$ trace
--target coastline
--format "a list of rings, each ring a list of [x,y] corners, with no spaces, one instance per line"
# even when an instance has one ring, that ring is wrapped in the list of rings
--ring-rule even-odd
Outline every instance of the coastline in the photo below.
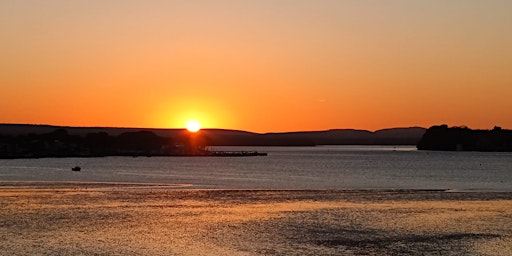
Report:
[[[163,154],[157,153],[114,154],[102,154],[98,155],[92,154],[56,154],[58,155],[47,154],[31,155],[33,154],[25,155],[0,155],[0,159],[30,159],[53,158],[91,158],[114,157],[134,157],[132,158],[141,157],[241,157],[262,156],[266,156],[269,154],[265,152],[251,151],[199,151],[201,152],[189,153],[173,153],[171,154],[167,153]]]
[[[0,236],[3,240],[0,249],[10,255],[199,255],[286,255],[290,254],[313,255],[339,254],[392,255],[401,254],[506,255],[512,252],[512,192],[449,192],[438,190],[222,190],[188,189],[185,184],[95,183],[53,182],[1,182],[0,187]]]

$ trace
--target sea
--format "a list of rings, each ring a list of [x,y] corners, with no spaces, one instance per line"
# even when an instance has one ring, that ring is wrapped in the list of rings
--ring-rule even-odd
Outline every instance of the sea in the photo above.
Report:
[[[168,184],[171,189],[251,189],[290,190],[376,190],[415,189],[461,191],[501,191],[512,192],[512,153],[494,152],[460,152],[418,151],[414,146],[317,146],[315,147],[212,147],[211,150],[267,152],[268,156],[238,157],[123,157],[18,159],[0,160],[0,182],[59,182]],[[73,166],[80,166],[82,171],[71,171]]]

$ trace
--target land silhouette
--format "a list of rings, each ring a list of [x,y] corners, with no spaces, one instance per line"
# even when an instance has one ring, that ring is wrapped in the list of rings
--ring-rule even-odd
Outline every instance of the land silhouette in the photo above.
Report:
[[[498,152],[512,152],[512,130],[506,130],[497,126],[490,130],[473,130],[467,127],[449,127],[445,124],[443,125],[430,127],[425,133],[416,147],[420,150],[431,150],[454,151],[480,151],[489,152],[493,151]]]
[[[71,127],[44,125],[6,124],[0,124],[0,158],[81,157],[122,156],[250,156],[267,155],[260,152],[225,152],[208,150],[208,146],[305,146],[328,145],[415,145],[420,150],[467,151],[512,151],[512,131],[496,127],[491,130],[475,130],[465,127],[449,127],[445,125],[433,126],[428,129],[417,127],[384,129],[373,132],[364,130],[344,129],[321,131],[273,133],[262,134],[236,130],[214,129],[204,129],[196,133],[191,133],[184,129],[119,128],[105,127]]]
[[[140,156],[197,156],[261,156],[267,154],[259,152],[241,151],[236,152],[214,151],[208,150],[202,137],[197,134],[183,131],[173,138],[164,137],[157,135],[151,131],[129,131],[121,133],[118,135],[111,135],[104,131],[91,132],[84,135],[70,134],[66,128],[59,128],[51,132],[38,134],[34,133],[14,135],[4,135],[0,136],[0,158],[33,158],[56,157],[91,157],[114,156],[131,156],[135,157]]]
[[[197,133],[191,133],[183,129],[118,128],[102,127],[70,127],[43,125],[9,124],[0,124],[0,158],[43,157],[86,157],[109,156],[229,156],[262,155],[257,152],[247,152],[243,153],[210,151],[206,146],[304,146],[327,145],[416,145],[426,130],[420,127],[385,129],[374,132],[352,129],[304,132],[272,133],[261,134],[235,130],[213,129],[204,129]]]

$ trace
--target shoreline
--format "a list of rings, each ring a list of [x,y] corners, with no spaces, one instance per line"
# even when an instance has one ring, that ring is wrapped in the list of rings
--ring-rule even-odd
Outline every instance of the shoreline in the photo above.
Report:
[[[356,193],[360,192],[373,193],[408,193],[431,192],[454,193],[467,193],[465,194],[478,193],[512,194],[512,191],[505,190],[479,189],[463,189],[441,188],[372,188],[328,189],[278,189],[256,188],[210,188],[198,186],[188,183],[166,183],[144,182],[100,181],[42,181],[20,180],[14,180],[10,181],[0,181],[0,189],[21,187],[25,187],[33,189],[52,188],[73,188],[77,189],[86,187],[91,189],[96,188],[109,189],[107,188],[118,189],[145,188],[149,189],[194,190],[202,190],[207,191],[211,190],[218,191],[260,191],[303,192],[319,192],[326,191],[342,193]]]
[[[190,153],[174,153],[170,154],[148,153],[118,154],[52,154],[43,154],[13,155],[0,155],[0,159],[10,160],[21,159],[33,159],[56,158],[92,158],[115,157],[129,157],[133,158],[144,157],[247,157],[262,156],[266,156],[269,154],[265,152],[251,151],[200,151],[202,152]]]

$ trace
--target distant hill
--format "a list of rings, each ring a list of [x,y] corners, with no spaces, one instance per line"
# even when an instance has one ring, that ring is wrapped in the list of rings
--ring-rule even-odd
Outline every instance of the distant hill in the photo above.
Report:
[[[107,132],[109,135],[116,136],[126,132],[145,131],[150,131],[160,136],[168,137],[178,134],[184,130],[182,129],[165,129],[143,128],[131,128],[109,127],[78,127],[64,126],[42,125],[20,124],[0,124],[0,135],[14,135],[37,134],[49,133],[58,129],[65,129],[69,134],[74,135],[85,135],[89,133],[103,132]]]
[[[364,130],[344,129],[338,129],[322,131],[289,132],[281,133],[268,133],[262,134],[243,131],[222,129],[204,129],[200,131],[200,135],[206,144],[212,146],[303,146],[326,145],[416,145],[427,129],[419,127],[411,127],[409,128],[395,128],[379,130],[374,132]],[[0,136],[12,136],[32,134],[41,134],[50,133],[59,129],[65,129],[69,135],[84,136],[91,133],[95,133],[104,132],[112,136],[117,136],[123,133],[130,132],[149,131],[159,136],[174,139],[181,137],[186,131],[182,129],[127,128],[101,127],[74,127],[43,125],[11,124],[0,124]]]
[[[365,130],[343,129],[338,129],[323,131],[297,132],[283,133],[269,133],[260,135],[263,139],[270,140],[279,140],[300,141],[314,145],[416,145],[421,137],[425,133],[425,128],[415,127],[409,128],[395,128],[380,130],[373,132]]]

